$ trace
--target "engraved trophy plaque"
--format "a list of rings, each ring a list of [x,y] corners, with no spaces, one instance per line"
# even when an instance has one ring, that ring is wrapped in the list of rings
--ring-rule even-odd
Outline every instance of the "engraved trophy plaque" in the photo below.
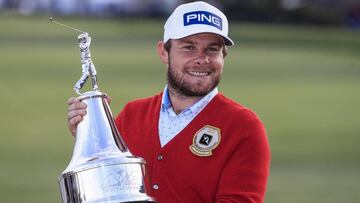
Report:
[[[76,139],[72,158],[68,166],[58,178],[63,203],[120,203],[143,202],[155,202],[153,198],[149,197],[146,193],[144,184],[145,162],[142,158],[133,156],[122,139],[116,127],[109,107],[104,94],[99,91],[96,78],[96,70],[92,62],[89,48],[91,40],[89,34],[63,24],[57,22],[50,18],[52,22],[62,25],[81,32],[78,38],[81,56],[82,70],[82,76],[75,85],[74,89],[79,96],[81,101],[87,104],[87,113],[82,121],[77,125]],[[83,93],[79,92],[89,77],[91,77],[92,85],[93,90]]]

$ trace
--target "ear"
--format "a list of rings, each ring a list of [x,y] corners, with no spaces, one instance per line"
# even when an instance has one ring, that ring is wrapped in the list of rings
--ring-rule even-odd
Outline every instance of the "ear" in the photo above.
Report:
[[[165,50],[164,43],[161,41],[160,40],[157,44],[157,51],[162,62],[162,63],[167,64],[168,64],[168,59],[169,55],[168,55],[169,53]]]

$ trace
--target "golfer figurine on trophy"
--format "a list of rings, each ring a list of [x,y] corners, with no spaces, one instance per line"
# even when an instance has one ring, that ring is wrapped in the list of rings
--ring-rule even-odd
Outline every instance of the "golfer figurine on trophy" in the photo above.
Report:
[[[91,38],[88,33],[79,30],[57,22],[50,18],[51,22],[64,26],[82,33],[78,37],[82,67],[82,76],[75,85],[74,89],[79,96],[81,101],[87,104],[87,113],[84,117],[83,121],[78,124],[76,135],[76,139],[72,158],[69,165],[58,178],[60,186],[61,194],[63,203],[121,203],[144,202],[156,202],[146,194],[144,184],[145,162],[142,158],[133,156],[128,149],[116,127],[109,107],[104,94],[99,91],[96,76],[97,72],[92,62],[89,48],[91,42]],[[80,94],[80,90],[84,85],[89,77],[91,77],[93,90]]]

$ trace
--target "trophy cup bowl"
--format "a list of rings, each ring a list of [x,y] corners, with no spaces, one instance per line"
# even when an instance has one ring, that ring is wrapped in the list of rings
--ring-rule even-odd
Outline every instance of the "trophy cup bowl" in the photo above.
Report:
[[[87,115],[85,115],[83,121],[79,123],[77,128],[76,139],[73,155],[70,164],[59,177],[59,182],[63,203],[109,203],[132,202],[154,202],[154,200],[146,195],[143,180],[145,169],[145,163],[143,159],[138,157],[134,157],[128,150],[125,144],[122,140],[114,122],[104,94],[98,91],[91,91],[83,94],[79,97],[81,101],[87,104]]]

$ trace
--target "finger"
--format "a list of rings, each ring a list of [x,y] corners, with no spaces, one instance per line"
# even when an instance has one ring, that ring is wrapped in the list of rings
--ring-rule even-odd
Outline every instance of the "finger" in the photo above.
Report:
[[[77,116],[75,117],[74,117],[68,121],[68,127],[70,131],[73,135],[74,137],[76,133],[77,124],[78,125],[83,119],[83,117],[81,116]]]
[[[110,104],[112,100],[113,99],[109,96],[106,96],[105,98],[108,103]]]
[[[73,118],[78,116],[82,117],[86,115],[86,113],[87,113],[85,109],[79,109],[77,110],[73,110],[68,112],[67,117],[67,118],[69,121]]]
[[[75,102],[79,102],[81,100],[79,98],[75,97],[71,97],[67,100],[67,104],[70,105]]]
[[[73,128],[76,127],[77,124],[83,120],[83,117],[78,115],[79,116],[76,116],[70,119],[68,122],[69,127]]]
[[[81,109],[86,109],[87,106],[86,103],[82,102],[76,102],[72,103],[70,106],[69,104],[68,111],[69,111]]]

